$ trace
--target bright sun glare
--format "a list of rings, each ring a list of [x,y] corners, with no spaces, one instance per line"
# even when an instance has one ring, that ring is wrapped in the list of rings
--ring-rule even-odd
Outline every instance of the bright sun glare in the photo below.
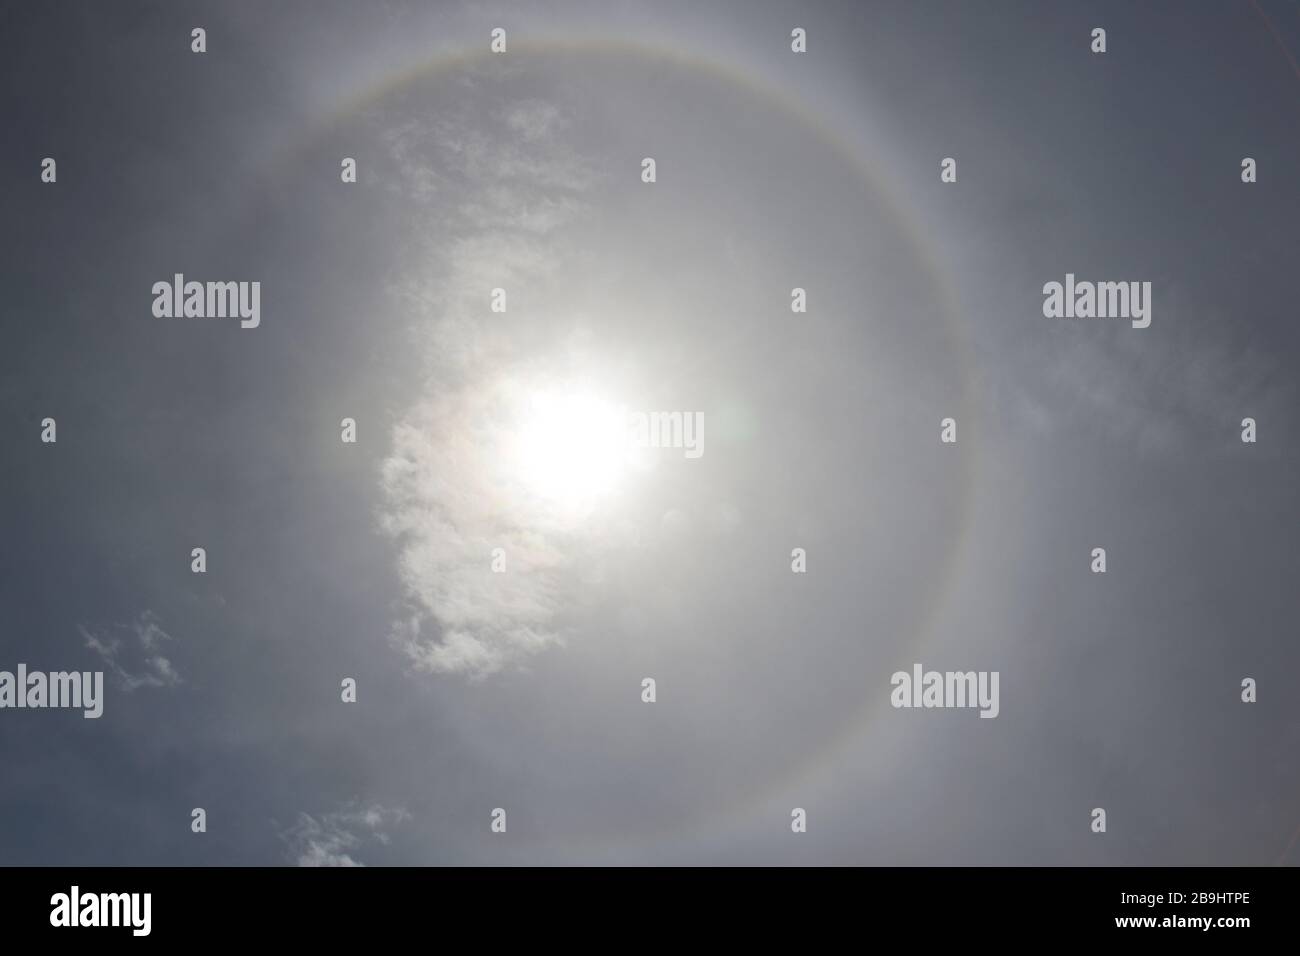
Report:
[[[537,392],[530,396],[521,412],[512,457],[520,482],[528,491],[569,512],[586,510],[598,503],[617,488],[631,461],[627,435],[627,417],[624,410],[587,392]]]

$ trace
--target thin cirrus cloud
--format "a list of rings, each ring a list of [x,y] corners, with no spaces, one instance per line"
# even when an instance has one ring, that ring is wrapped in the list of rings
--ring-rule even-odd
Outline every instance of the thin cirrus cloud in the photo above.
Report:
[[[367,865],[356,858],[356,854],[368,845],[387,845],[390,841],[388,829],[410,818],[406,810],[373,804],[362,808],[349,808],[314,816],[304,812],[300,813],[294,825],[280,833],[281,839],[289,846],[289,859],[298,867],[361,867]]]
[[[1232,324],[1176,294],[1176,290],[1157,289],[1165,294],[1161,327],[1127,335],[1128,329],[1099,328],[1081,319],[1027,350],[1023,371],[1001,397],[1041,431],[1052,430],[1071,418],[1091,422],[1147,455],[1159,455],[1199,445],[1207,435],[1218,435],[1217,447],[1238,449],[1240,421],[1247,416],[1272,423],[1281,420],[1294,400],[1293,390],[1278,363],[1251,341],[1228,334]]]
[[[166,644],[174,639],[162,626],[157,616],[150,610],[145,610],[130,624],[77,626],[85,646],[96,653],[124,691],[129,692],[146,687],[173,687],[183,683],[181,676],[169,658],[162,653]]]

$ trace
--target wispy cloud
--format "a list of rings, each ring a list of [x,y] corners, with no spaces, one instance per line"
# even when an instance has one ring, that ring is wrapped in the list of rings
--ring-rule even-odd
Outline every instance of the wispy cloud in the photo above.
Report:
[[[507,437],[502,395],[488,386],[469,386],[427,401],[412,409],[394,431],[392,455],[383,463],[383,484],[387,506],[381,519],[382,527],[401,542],[400,574],[413,613],[397,626],[396,637],[417,669],[484,676],[562,639],[553,619],[562,604],[559,571],[567,562],[563,539],[544,524],[544,514],[519,507],[520,497],[494,459],[496,450]],[[504,549],[510,573],[494,573],[490,567],[494,548]]]
[[[1030,349],[1020,373],[997,390],[1019,420],[1039,431],[1052,430],[1073,419],[1093,422],[1143,454],[1160,455],[1191,446],[1204,446],[1208,436],[1217,435],[1220,449],[1239,448],[1240,420],[1248,415],[1265,424],[1282,420],[1294,402],[1294,391],[1283,367],[1249,340],[1239,336],[1230,316],[1213,314],[1207,308],[1175,287],[1157,288],[1161,310],[1150,330],[1139,330],[1087,320],[1072,320]]]
[[[560,108],[534,97],[511,103],[485,116],[446,114],[426,123],[406,121],[386,135],[394,178],[421,201],[440,201],[436,228],[410,236],[411,260],[393,277],[390,292],[436,346],[429,348],[424,386],[393,427],[390,453],[382,463],[380,525],[399,544],[398,568],[407,601],[406,614],[394,625],[393,638],[417,670],[483,677],[563,640],[557,616],[565,604],[562,569],[569,563],[574,543],[545,522],[545,513],[511,506],[519,500],[499,466],[499,447],[508,438],[512,382],[536,373],[536,363],[523,362],[506,317],[486,314],[490,289],[539,289],[555,279],[566,261],[559,233],[582,214],[593,172],[557,134],[568,122]],[[492,549],[506,549],[510,573],[491,572]]]
[[[315,816],[302,812],[293,826],[280,833],[280,837],[289,845],[289,858],[299,867],[356,867],[365,865],[353,855],[368,843],[387,845],[390,841],[388,829],[410,818],[406,810],[389,808],[375,804],[362,808],[351,808]]]
[[[92,628],[82,625],[77,626],[86,646],[102,658],[106,667],[124,691],[130,692],[143,687],[173,687],[183,682],[179,673],[169,659],[160,652],[165,644],[173,640],[172,636],[164,630],[154,612],[146,610],[131,624],[98,625]]]

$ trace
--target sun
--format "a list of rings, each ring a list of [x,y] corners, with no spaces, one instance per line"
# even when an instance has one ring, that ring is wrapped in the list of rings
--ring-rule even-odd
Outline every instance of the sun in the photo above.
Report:
[[[631,465],[626,413],[621,407],[586,390],[558,389],[533,391],[522,402],[512,444],[509,465],[520,485],[530,494],[569,514],[588,511],[615,493]]]

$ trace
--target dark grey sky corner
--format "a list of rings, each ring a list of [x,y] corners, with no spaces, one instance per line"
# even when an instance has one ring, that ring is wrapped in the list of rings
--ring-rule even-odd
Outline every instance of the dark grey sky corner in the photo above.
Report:
[[[675,3],[445,4],[9,4],[0,15],[3,286],[0,669],[104,670],[104,712],[0,709],[0,864],[1295,864],[1300,808],[1299,644],[1296,264],[1300,261],[1300,16],[1292,4],[1252,4]],[[576,380],[631,408],[701,410],[705,453],[626,476],[593,516],[529,512],[490,452],[509,439],[512,390]],[[891,708],[890,675],[913,667],[1000,673],[1000,714]],[[261,282],[260,321],[154,317],[151,286],[178,273],[195,280]],[[1044,317],[1044,283],[1150,281],[1152,323]],[[940,443],[940,419],[958,420],[958,443]],[[489,52],[492,28],[508,30],[508,53]],[[487,307],[494,286],[509,290],[505,314]],[[358,182],[340,182],[341,158],[357,159]],[[1107,29],[1107,53],[1089,52],[1092,28]],[[1089,572],[1092,548],[1107,549],[1107,573]],[[807,29],[808,53],[790,52],[792,28]],[[791,288],[807,289],[808,312],[791,313]],[[808,832],[791,834],[793,807],[807,809]],[[1107,833],[1090,832],[1092,808],[1107,809]],[[1242,678],[1258,680],[1258,702],[1240,701]],[[944,157],[958,160],[957,183],[939,181]],[[1258,420],[1258,442],[1239,441],[1245,416]],[[207,53],[190,52],[193,27],[207,29]],[[1241,182],[1242,157],[1258,161],[1258,182]],[[794,547],[807,550],[807,574],[790,573]],[[342,418],[356,419],[358,442],[340,442]],[[193,547],[207,549],[207,573],[191,573]],[[57,159],[57,182],[41,183],[42,158]],[[357,680],[357,703],[340,701],[342,678]],[[207,810],[207,833],[190,832],[194,807]],[[657,182],[641,182],[642,158],[656,158]],[[45,417],[57,420],[57,443],[40,442]],[[497,545],[515,570],[490,573]]]

